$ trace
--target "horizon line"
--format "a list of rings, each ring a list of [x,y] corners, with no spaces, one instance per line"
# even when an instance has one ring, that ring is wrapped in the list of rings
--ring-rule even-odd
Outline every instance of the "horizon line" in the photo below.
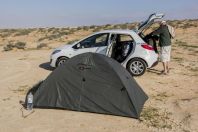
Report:
[[[112,23],[96,24],[91,24],[85,25],[87,24],[82,25],[72,26],[65,26],[67,25],[63,26],[65,25],[61,26],[34,26],[30,27],[32,26],[28,27],[9,27],[11,28],[7,27],[3,28],[5,27],[0,27],[0,30],[9,29],[32,29],[47,28],[75,28],[87,26],[87,27],[94,26],[103,26],[108,24],[113,25],[123,24],[130,23],[128,24],[139,23],[143,21],[136,21],[132,22],[132,21],[130,22],[119,22],[121,23],[117,22],[119,23],[114,22],[116,23]],[[173,19],[166,19],[166,21],[175,21],[179,20],[177,21],[192,20],[198,20],[198,18],[175,18],[177,19],[171,18]]]

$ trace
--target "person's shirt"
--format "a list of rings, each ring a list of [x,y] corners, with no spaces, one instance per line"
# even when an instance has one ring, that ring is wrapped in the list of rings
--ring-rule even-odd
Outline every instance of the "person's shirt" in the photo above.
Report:
[[[166,46],[170,46],[171,44],[171,38],[167,25],[163,25],[161,26],[151,34],[154,35],[159,35],[159,46],[161,47]]]

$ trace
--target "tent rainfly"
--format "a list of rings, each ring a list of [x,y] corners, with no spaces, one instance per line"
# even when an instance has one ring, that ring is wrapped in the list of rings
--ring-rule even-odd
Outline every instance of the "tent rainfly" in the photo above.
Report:
[[[115,115],[122,116],[126,117],[139,118],[142,109],[145,102],[148,98],[144,92],[124,67],[123,67],[116,61],[110,58],[103,55],[92,53],[86,53],[74,57],[70,59],[62,65],[53,71],[45,80],[34,87],[26,94],[28,95],[31,91],[34,97],[33,100],[33,108],[47,108],[64,109],[85,112],[90,112],[95,113]],[[27,104],[27,95],[25,104]]]

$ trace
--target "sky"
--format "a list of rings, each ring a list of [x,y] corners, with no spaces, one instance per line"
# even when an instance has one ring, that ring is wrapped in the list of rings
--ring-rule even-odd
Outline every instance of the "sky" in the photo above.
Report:
[[[127,23],[141,21],[145,20],[151,13],[165,13],[165,19],[198,19],[198,0],[0,0],[0,28],[23,28],[46,27],[64,27],[71,26],[73,27],[87,25],[99,25],[108,24]]]

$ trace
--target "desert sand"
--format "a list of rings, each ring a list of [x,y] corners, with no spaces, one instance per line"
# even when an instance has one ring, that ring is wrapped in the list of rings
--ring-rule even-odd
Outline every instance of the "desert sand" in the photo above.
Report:
[[[140,120],[130,118],[115,116],[63,110],[43,109],[34,109],[35,112],[27,116],[26,118],[22,117],[22,111],[26,114],[29,114],[25,110],[21,110],[22,106],[19,102],[25,100],[26,91],[39,81],[44,79],[54,70],[49,67],[49,56],[53,49],[40,49],[14,50],[6,52],[1,50],[0,55],[0,131],[1,132],[55,132],[53,131],[62,132],[94,132],[92,131],[101,132],[129,132],[133,131],[138,132],[168,132],[172,131],[179,132],[198,132],[198,56],[197,58],[198,50],[198,27],[193,28],[183,29],[177,29],[177,37],[174,39],[173,44],[171,68],[170,75],[158,75],[162,69],[162,65],[159,63],[155,68],[149,69],[142,77],[135,77],[135,79],[146,93],[148,94],[149,98],[145,105],[141,115]]]

